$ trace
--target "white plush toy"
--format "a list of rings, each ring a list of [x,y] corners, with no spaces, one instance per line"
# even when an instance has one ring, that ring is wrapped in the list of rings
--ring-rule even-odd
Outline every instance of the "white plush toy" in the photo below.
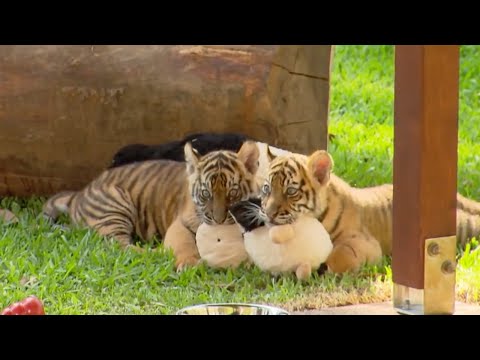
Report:
[[[244,234],[244,245],[248,254],[252,258],[253,262],[263,270],[276,274],[284,272],[295,272],[298,279],[303,280],[309,278],[312,272],[318,269],[327,259],[333,247],[330,237],[324,228],[318,220],[312,217],[302,216],[294,224],[288,225],[279,225],[268,228],[264,226]]]
[[[311,216],[303,216],[297,219],[293,224],[269,226],[265,226],[263,219],[259,216],[260,204],[260,199],[252,199],[240,202],[231,207],[230,212],[239,226],[243,229],[244,245],[251,260],[260,268],[273,274],[277,274],[294,271],[298,279],[304,280],[310,277],[313,271],[319,269],[321,265],[325,263],[333,248],[331,239],[321,222]]]
[[[234,268],[245,262],[248,262],[249,258],[244,245],[242,234],[239,228],[236,224],[230,225],[210,225],[202,223],[197,230],[196,237],[197,248],[201,258],[208,266],[215,268]]]
[[[333,247],[329,234],[317,219],[306,216],[301,217],[293,224],[267,227],[258,215],[259,207],[259,200],[252,199],[248,201],[240,202],[231,207],[230,212],[237,223],[232,225],[217,225],[211,226],[202,224],[197,233],[197,245],[202,259],[212,266],[217,267],[237,266],[242,262],[250,260],[261,269],[274,274],[289,272],[295,272],[298,279],[302,280],[306,279],[326,261]]]
[[[196,235],[197,248],[199,252],[201,259],[208,265],[215,268],[226,268],[230,267],[234,268],[245,262],[249,263],[249,258],[245,248],[242,233],[237,224],[229,225],[208,225],[203,222],[198,229]],[[290,154],[289,151],[274,147],[262,142],[256,142],[259,152],[259,162],[256,177],[258,184],[263,184],[268,170],[269,164],[268,151],[277,156]]]

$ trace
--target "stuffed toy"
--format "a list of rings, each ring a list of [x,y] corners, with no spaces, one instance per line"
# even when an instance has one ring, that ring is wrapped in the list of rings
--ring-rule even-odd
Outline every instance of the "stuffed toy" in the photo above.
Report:
[[[298,218],[293,224],[266,226],[260,214],[260,199],[250,199],[236,203],[230,208],[230,212],[238,225],[243,232],[244,246],[251,260],[261,269],[276,275],[287,272],[294,272],[299,280],[305,280],[309,278],[314,270],[318,270],[326,261],[333,248],[331,239],[321,222],[314,218],[306,215]]]
[[[244,246],[243,238],[240,229],[236,224],[224,225],[209,225],[203,222],[197,230],[196,237],[197,248],[202,261],[212,268],[235,268],[244,262],[248,263],[249,258]]]

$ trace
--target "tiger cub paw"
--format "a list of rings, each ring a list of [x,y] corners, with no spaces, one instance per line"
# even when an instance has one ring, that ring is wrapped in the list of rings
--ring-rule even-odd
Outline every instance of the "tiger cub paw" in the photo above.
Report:
[[[191,267],[196,266],[200,264],[201,260],[199,257],[193,256],[189,256],[191,257],[182,258],[178,258],[175,265],[177,273],[181,272],[188,267]]]
[[[277,244],[282,244],[288,241],[294,237],[294,231],[293,226],[289,225],[278,225],[271,227],[269,230],[269,236],[272,241],[273,242]]]
[[[336,273],[354,272],[358,270],[362,264],[354,249],[348,245],[339,244],[339,245],[334,247],[326,262],[328,268],[331,272]]]

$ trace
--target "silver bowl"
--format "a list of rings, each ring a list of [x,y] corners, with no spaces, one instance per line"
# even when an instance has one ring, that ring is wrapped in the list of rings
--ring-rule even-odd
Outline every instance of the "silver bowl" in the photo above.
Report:
[[[186,307],[177,311],[175,315],[290,315],[287,311],[279,308],[265,305],[236,303],[219,303],[215,304],[203,304]]]

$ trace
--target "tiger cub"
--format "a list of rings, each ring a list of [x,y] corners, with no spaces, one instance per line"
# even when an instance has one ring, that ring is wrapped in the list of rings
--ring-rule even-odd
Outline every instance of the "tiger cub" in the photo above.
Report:
[[[100,235],[115,239],[124,248],[133,246],[132,235],[136,234],[144,241],[149,241],[155,234],[163,239],[165,247],[173,249],[177,269],[181,270],[184,266],[196,264],[200,259],[195,242],[195,232],[202,221],[210,224],[234,223],[228,213],[228,209],[234,202],[247,199],[259,191],[255,175],[258,169],[259,149],[255,143],[247,140],[237,152],[219,150],[200,156],[188,142],[184,147],[186,163],[167,160],[153,160],[137,162],[106,170],[80,191],[62,192],[48,199],[43,208],[43,212],[48,218],[55,220],[61,212],[68,213],[74,224],[94,228]]]
[[[339,273],[358,270],[365,263],[373,264],[380,260],[383,255],[391,255],[392,247],[392,211],[393,185],[387,184],[365,188],[354,188],[340,178],[331,173],[334,163],[329,153],[323,150],[317,150],[309,156],[294,154],[277,157],[268,151],[270,163],[267,173],[267,178],[261,190],[262,208],[271,224],[284,224],[293,222],[299,214],[310,213],[317,217],[328,231],[334,244],[334,248],[326,263],[331,271]],[[457,232],[458,240],[462,245],[473,236],[480,234],[480,204],[457,194]]]

